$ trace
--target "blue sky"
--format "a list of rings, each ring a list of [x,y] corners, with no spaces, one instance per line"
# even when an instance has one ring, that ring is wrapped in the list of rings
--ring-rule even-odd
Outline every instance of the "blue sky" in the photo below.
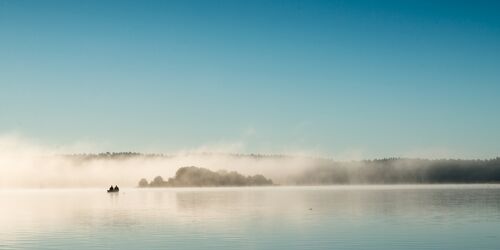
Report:
[[[260,153],[313,152],[328,156],[354,153],[366,158],[390,156],[422,156],[440,154],[452,157],[480,158],[497,156],[500,148],[500,3],[493,1],[4,1],[0,0],[0,133],[18,133],[50,145],[66,145],[81,141],[105,145],[103,149],[113,151],[143,151],[166,152],[209,145],[239,144],[239,151]]]

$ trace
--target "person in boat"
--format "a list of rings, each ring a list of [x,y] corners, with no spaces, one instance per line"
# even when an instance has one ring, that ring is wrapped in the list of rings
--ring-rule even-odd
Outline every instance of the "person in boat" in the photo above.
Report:
[[[116,192],[120,191],[119,190],[119,188],[116,184],[114,190]]]
[[[107,190],[111,192],[115,190],[114,189],[112,185],[111,185],[109,189]]]

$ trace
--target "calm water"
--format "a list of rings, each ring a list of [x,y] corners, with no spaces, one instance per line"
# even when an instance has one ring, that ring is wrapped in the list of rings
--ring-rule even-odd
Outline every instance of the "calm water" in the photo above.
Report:
[[[109,194],[102,190],[0,190],[0,249],[212,249],[473,249],[500,249],[500,185],[436,185],[432,186],[355,186],[244,188],[175,189],[124,189],[118,194]]]

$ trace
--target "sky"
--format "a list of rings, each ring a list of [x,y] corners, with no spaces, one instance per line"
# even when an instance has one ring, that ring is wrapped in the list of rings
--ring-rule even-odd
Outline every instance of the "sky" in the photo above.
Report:
[[[82,143],[96,146],[87,151],[169,152],[188,149],[221,150],[248,153],[301,153],[344,158],[417,157],[487,158],[499,156],[500,147],[500,4],[496,1],[94,1],[0,1],[0,135],[19,135],[39,143],[60,147]]]

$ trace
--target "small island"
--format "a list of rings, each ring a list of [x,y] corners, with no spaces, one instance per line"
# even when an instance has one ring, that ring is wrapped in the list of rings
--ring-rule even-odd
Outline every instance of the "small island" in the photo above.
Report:
[[[268,186],[273,185],[273,181],[264,177],[263,175],[246,176],[234,171],[229,172],[225,170],[220,170],[215,172],[205,168],[191,166],[189,167],[183,167],[178,169],[174,178],[170,178],[166,181],[160,176],[155,177],[151,182],[144,178],[139,181],[139,187],[213,187],[236,186]]]

